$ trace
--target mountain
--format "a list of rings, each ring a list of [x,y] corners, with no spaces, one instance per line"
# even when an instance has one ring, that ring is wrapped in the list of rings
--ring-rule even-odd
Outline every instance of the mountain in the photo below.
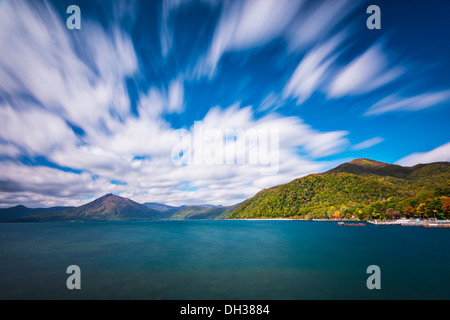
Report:
[[[170,210],[178,209],[180,207],[175,207],[163,204],[150,202],[145,202],[147,203],[143,203],[143,205],[147,206],[147,207],[157,211],[162,212]]]
[[[223,206],[201,205],[191,205],[193,206],[184,205],[179,207],[175,207],[163,204],[146,202],[144,205],[157,211],[161,212],[160,219],[165,220],[177,220],[200,219],[225,219],[228,215],[236,206]]]
[[[61,211],[67,209],[74,208],[72,207],[62,207],[38,208],[29,208],[25,206],[21,205],[18,205],[10,208],[0,209],[0,221],[19,218],[24,217],[43,212],[47,211],[52,212]]]
[[[159,216],[161,220],[183,220],[206,219],[226,219],[231,212],[238,205],[230,206],[199,205],[186,205],[175,207],[163,204],[150,202],[147,202],[143,204],[148,207],[163,213]]]
[[[407,177],[413,170],[413,168],[390,164],[368,159],[360,158],[362,159],[356,159],[350,162],[342,164],[337,167],[325,172],[325,174],[329,174],[342,172],[351,173],[358,175],[366,176],[371,174],[375,175],[396,177],[403,179]]]
[[[104,196],[86,204],[78,207],[62,207],[31,209],[22,206],[18,206],[6,209],[1,209],[0,216],[2,222],[22,222],[89,221],[118,221],[141,220],[171,220],[194,219],[224,219],[234,207],[198,206],[188,206],[174,207],[162,204],[154,203],[148,203],[140,204],[129,199],[110,194]],[[57,212],[57,208],[62,209]]]
[[[357,159],[320,174],[312,174],[302,178],[293,180],[289,183],[261,191],[253,197],[245,201],[230,214],[229,218],[278,218],[282,217],[310,219],[317,218],[355,218],[364,220],[371,219],[388,219],[402,216],[406,217],[439,218],[450,218],[450,162],[441,162],[405,167],[367,159]]]
[[[166,211],[167,215],[168,213],[167,219],[176,220],[191,219],[223,219],[227,218],[230,213],[238,206],[236,205],[232,206],[184,206],[170,210]]]
[[[147,220],[155,220],[160,218],[161,213],[146,206],[125,198],[111,194],[107,194],[100,198],[81,206],[56,212],[52,212],[48,211],[35,214],[20,218],[8,220],[11,222],[34,222],[57,221],[108,221]]]

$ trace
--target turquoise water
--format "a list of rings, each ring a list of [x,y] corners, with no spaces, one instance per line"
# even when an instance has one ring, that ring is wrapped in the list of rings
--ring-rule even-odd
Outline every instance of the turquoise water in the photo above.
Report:
[[[193,221],[114,222],[56,223],[28,223],[0,224],[0,299],[243,299],[247,300],[270,299],[450,299],[450,229],[370,225],[363,227],[338,226],[336,222],[304,221],[249,221],[197,220]],[[70,265],[78,265],[81,270],[81,290],[68,290],[66,268]],[[381,272],[381,290],[368,290],[366,268],[371,265],[379,265]]]

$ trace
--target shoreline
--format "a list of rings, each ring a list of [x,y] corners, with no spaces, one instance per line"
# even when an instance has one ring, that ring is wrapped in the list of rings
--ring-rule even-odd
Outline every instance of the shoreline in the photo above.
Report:
[[[19,221],[0,221],[0,222],[5,224],[14,223],[20,224],[23,223],[58,223],[103,222],[140,222],[187,221],[260,221],[301,221],[324,222],[332,222],[341,225],[363,225],[386,226],[391,226],[395,225],[400,226],[410,226],[430,228],[450,228],[450,219],[442,220],[416,220],[408,219],[386,220],[370,220],[336,219],[309,219],[287,218],[239,218],[233,219],[177,219],[169,220],[171,219],[157,220],[133,220],[105,221],[101,220],[89,221],[91,220],[83,221]]]
[[[223,219],[226,220],[255,221],[280,221],[278,220],[287,221],[306,221],[329,222],[334,222],[338,223],[342,222],[355,223],[360,223],[371,224],[377,226],[389,225],[412,226],[419,226],[433,228],[431,227],[446,228],[450,228],[450,220],[417,220],[407,219],[385,220],[380,221],[376,220],[361,220],[339,219],[305,219],[283,218],[239,218],[237,219]]]

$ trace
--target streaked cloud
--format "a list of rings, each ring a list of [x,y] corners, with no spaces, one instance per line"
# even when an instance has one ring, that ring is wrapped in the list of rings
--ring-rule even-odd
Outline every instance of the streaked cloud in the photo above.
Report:
[[[85,36],[73,41],[64,23],[50,7],[40,2],[14,1],[3,2],[0,12],[0,20],[2,24],[0,31],[0,43],[9,49],[2,51],[0,58],[0,77],[2,81],[0,93],[12,99],[22,95],[32,96],[39,104],[62,115],[67,121],[80,126],[97,126],[99,120],[113,114],[118,117],[125,117],[130,106],[124,80],[126,76],[133,74],[137,69],[137,60],[131,39],[116,27],[108,32],[98,25],[87,21],[83,21],[83,28],[91,30]],[[85,59],[81,59],[76,52],[83,49]],[[108,126],[113,116],[103,123]]]
[[[184,105],[184,90],[183,83],[181,79],[175,79],[177,80],[172,80],[169,85],[168,94],[168,110],[170,113],[183,111],[182,110]]]
[[[353,150],[362,150],[367,149],[384,141],[384,139],[380,137],[376,137],[369,139],[354,145],[352,147]]]
[[[344,20],[360,5],[357,1],[345,0],[327,0],[325,1],[300,1],[306,4],[301,7],[300,13],[287,30],[288,45],[290,50],[303,50],[333,36],[334,29]]]
[[[257,111],[262,112],[269,110],[274,111],[280,107],[284,102],[282,98],[278,94],[274,92],[270,92],[261,102],[257,110]]]
[[[337,98],[349,95],[356,95],[370,92],[396,80],[404,73],[404,68],[397,65],[391,67],[389,58],[381,42],[377,42],[347,65],[336,77],[330,86],[328,96],[332,98]]]
[[[300,104],[306,100],[323,85],[325,81],[330,75],[330,70],[334,63],[338,55],[336,51],[340,44],[345,38],[343,31],[326,42],[317,46],[306,54],[297,67],[284,88],[283,95],[286,98],[290,97],[297,98],[297,104]]]
[[[289,23],[294,19],[297,12],[302,5],[303,1],[299,0],[262,0],[258,1],[248,0],[240,1],[225,1],[223,4],[223,9],[216,28],[208,54],[201,61],[203,65],[203,72],[209,71],[210,75],[215,73],[218,64],[223,54],[230,51],[238,51],[256,47],[267,43],[282,35]]]
[[[70,172],[65,172],[58,169],[45,166],[31,166],[9,161],[2,161],[0,164],[0,201],[3,202],[14,197],[29,196],[33,193],[35,199],[37,194],[45,205],[53,203],[44,201],[50,199],[55,200],[59,198],[58,205],[66,202],[67,200],[74,201],[78,198],[84,197],[87,194],[99,192],[94,188],[98,188],[99,184],[94,182],[88,173],[79,174]],[[29,203],[34,201],[29,199],[23,203]],[[101,190],[106,192],[106,189]]]
[[[443,161],[450,161],[450,142],[431,150],[426,152],[417,152],[409,155],[397,161],[396,164],[407,166],[413,166],[417,164],[422,164]]]
[[[62,118],[48,111],[38,108],[25,108],[22,101],[22,105],[15,109],[9,104],[0,104],[0,139],[14,146],[24,154],[29,155],[45,155],[56,149],[60,148],[67,144],[73,144],[77,143],[77,138],[72,130]],[[0,154],[4,154],[4,150],[2,147]],[[10,149],[5,149],[8,154]]]
[[[397,111],[416,111],[425,109],[440,105],[444,103],[448,103],[450,100],[450,90],[442,90],[444,91],[429,92],[413,96],[405,97],[397,93],[389,96],[381,100],[369,108],[365,114],[366,115],[377,115]]]

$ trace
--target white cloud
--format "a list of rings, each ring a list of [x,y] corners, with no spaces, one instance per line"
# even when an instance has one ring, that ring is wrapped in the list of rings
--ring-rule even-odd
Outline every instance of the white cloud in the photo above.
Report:
[[[450,90],[443,90],[445,91],[429,92],[418,95],[410,97],[403,97],[399,94],[394,94],[387,97],[383,99],[368,109],[365,115],[377,115],[389,112],[398,111],[416,111],[436,106],[446,102],[450,102]]]
[[[161,91],[157,88],[151,87],[148,91],[146,95],[141,95],[139,98],[138,107],[139,117],[143,117],[147,119],[159,119],[160,115],[164,113],[164,111],[166,104],[166,99]]]
[[[16,206],[17,204],[21,204],[29,208],[46,208],[56,206],[79,206],[93,200],[94,198],[83,196],[72,195],[68,196],[64,196],[48,194],[40,194],[32,192],[26,191],[22,191],[20,192],[0,192],[0,207],[5,208]]]
[[[348,140],[344,137],[349,133],[345,131],[335,131],[333,132],[322,133],[312,136],[309,140],[305,145],[305,149],[309,152],[311,156],[315,158],[319,158],[335,154],[345,149],[348,144]]]
[[[134,73],[137,67],[137,60],[131,40],[117,28],[112,28],[109,33],[99,26],[86,19],[83,22],[83,30],[89,30],[76,36],[76,41],[72,40],[69,31],[49,4],[31,3],[19,0],[5,2],[0,11],[0,42],[2,54],[0,58],[0,92],[12,97],[23,95],[30,95],[45,108],[59,114],[71,123],[81,126],[98,126],[100,117],[106,125],[115,118],[111,116],[105,120],[111,113],[116,117],[124,117],[130,108],[124,78]],[[83,52],[83,60],[77,53],[78,49]]]
[[[362,150],[367,149],[384,141],[384,139],[380,137],[376,137],[369,139],[359,143],[355,145],[353,145],[352,149],[355,150]]]
[[[269,44],[273,40],[280,39],[284,41],[289,52],[307,51],[307,47],[316,46],[337,34],[336,27],[360,5],[350,0],[327,0],[318,4],[314,1],[298,0],[243,0],[241,1],[223,1],[222,11],[208,52],[199,58],[196,64],[189,72],[193,78],[198,79],[204,76],[211,78],[215,75],[219,62],[224,54],[252,49]],[[321,61],[314,69],[315,73],[304,80],[301,85],[306,91],[305,95],[309,95],[309,92],[317,87],[326,69],[325,61]],[[349,28],[345,28],[348,37],[349,33]]]
[[[18,147],[14,144],[10,142],[4,141],[0,141],[0,156],[2,157],[11,158],[15,158],[20,156],[21,152],[20,148]]]
[[[413,166],[417,164],[422,164],[435,162],[446,161],[450,161],[450,142],[449,142],[430,151],[426,152],[417,152],[409,155],[397,161],[396,164],[404,166]]]
[[[356,58],[343,69],[336,77],[331,84],[329,89],[328,96],[332,98],[336,98],[348,95],[355,95],[369,92],[385,85],[397,79],[405,71],[400,67],[390,67],[389,58],[387,57],[382,44],[380,43],[376,43]]]
[[[62,147],[67,144],[71,145],[76,144],[78,140],[74,133],[64,120],[57,116],[43,109],[33,108],[14,108],[8,104],[0,104],[0,138],[6,142],[11,143],[10,148],[6,150],[9,153],[13,144],[16,148],[29,155],[45,155],[54,150]],[[2,153],[5,151],[2,147]]]
[[[308,6],[303,6],[297,19],[289,26],[288,31],[289,46],[291,50],[300,50],[312,45],[318,41],[330,36],[336,26],[350,14],[354,11],[358,4],[357,2],[349,0],[329,0],[325,1],[312,1],[308,3]]]
[[[238,1],[224,2],[224,7],[215,32],[210,49],[207,56],[202,63],[206,65],[202,68],[210,71],[210,75],[214,73],[223,54],[229,51],[238,51],[256,47],[265,44],[278,37],[282,36],[286,28],[294,18],[297,12],[302,5],[303,1],[295,0],[244,0]]]
[[[303,1],[281,0],[266,0],[254,1],[250,0],[239,3],[234,2],[229,12],[226,12],[219,24],[215,40],[219,42],[224,42],[225,49],[243,49],[260,45],[265,43],[280,35],[281,33],[294,17],[298,9],[301,5]]]
[[[169,85],[168,98],[168,111],[171,113],[178,112],[182,111],[184,102],[184,90],[183,83],[181,79],[177,79],[172,81]]]
[[[167,89],[163,88],[160,89],[155,87],[151,87],[146,94],[141,94],[138,103],[138,108],[139,116],[155,120],[159,118],[162,114],[181,113],[184,109],[184,84],[182,78],[178,77],[170,82]]]
[[[164,0],[162,4],[161,22],[160,31],[160,35],[161,49],[163,57],[166,57],[172,47],[173,43],[173,28],[170,22],[170,16],[177,8],[183,4],[191,0]]]
[[[283,103],[283,101],[279,95],[280,94],[278,94],[274,92],[270,92],[262,101],[259,106],[257,110],[257,111],[261,112],[268,111],[266,110],[274,111],[281,107]]]
[[[95,182],[89,174],[85,173],[77,174],[79,173],[65,172],[58,169],[44,166],[30,166],[10,161],[2,161],[0,164],[0,191],[8,193],[16,192],[20,195],[22,193],[31,193],[55,197],[74,197],[83,196],[87,193],[97,193],[102,190],[97,188],[101,185]]]
[[[300,104],[309,98],[323,83],[330,73],[330,68],[335,61],[338,55],[335,51],[343,40],[345,38],[344,33],[340,33],[323,44],[319,45],[306,54],[297,67],[287,83],[283,90],[283,98],[293,97],[297,98],[297,104]]]

